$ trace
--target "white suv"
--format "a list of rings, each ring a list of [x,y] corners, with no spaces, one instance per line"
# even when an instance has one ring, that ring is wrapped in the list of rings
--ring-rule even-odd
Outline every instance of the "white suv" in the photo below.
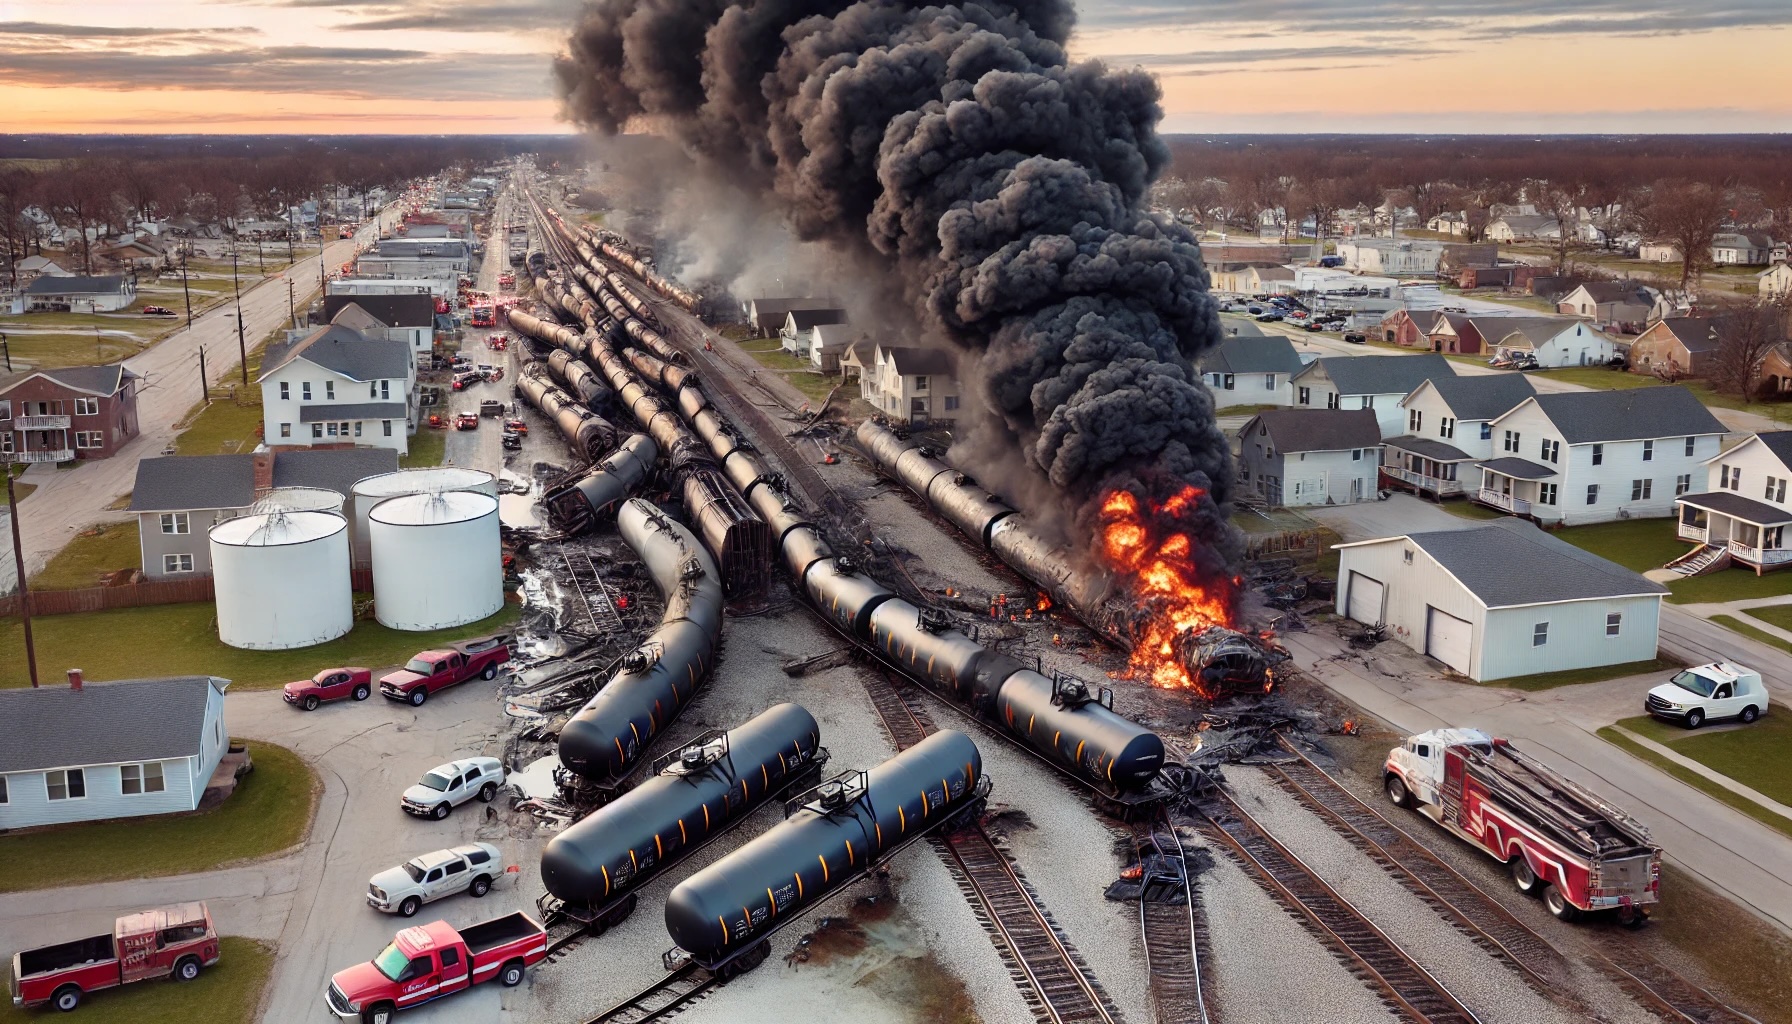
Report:
[[[455,761],[437,767],[424,774],[420,781],[405,791],[401,801],[402,809],[413,815],[441,820],[448,817],[454,807],[476,796],[487,803],[494,799],[505,780],[506,770],[495,757],[475,757]]]
[[[483,897],[501,880],[507,878],[498,847],[481,842],[425,854],[396,867],[381,872],[370,879],[367,898],[370,905],[383,912],[396,913],[408,918],[415,915],[423,904],[451,895],[464,892],[475,897]]]

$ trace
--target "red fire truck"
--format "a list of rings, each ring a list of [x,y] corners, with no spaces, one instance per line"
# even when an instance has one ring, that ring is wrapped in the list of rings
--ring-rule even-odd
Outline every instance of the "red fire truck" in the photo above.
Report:
[[[113,932],[18,952],[12,959],[12,998],[16,1007],[36,1007],[47,1003],[64,1012],[75,1010],[87,993],[147,979],[171,977],[178,981],[190,981],[219,960],[219,941],[206,905],[200,901],[129,914],[116,919]]]
[[[1444,729],[1413,735],[1391,751],[1383,770],[1386,795],[1399,807],[1412,807],[1506,865],[1519,891],[1540,896],[1557,919],[1571,920],[1583,912],[1611,911],[1625,924],[1641,924],[1660,895],[1660,851],[1640,822],[1502,740],[1474,729]]]

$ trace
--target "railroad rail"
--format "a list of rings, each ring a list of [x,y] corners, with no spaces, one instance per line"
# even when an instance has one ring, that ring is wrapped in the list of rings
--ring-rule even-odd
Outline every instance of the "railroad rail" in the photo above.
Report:
[[[1326,943],[1349,969],[1382,994],[1384,1003],[1406,1020],[1428,1024],[1479,1024],[1479,1018],[1424,967],[1260,825],[1244,808],[1220,789],[1204,807],[1199,827],[1214,843],[1229,850],[1279,904],[1303,917],[1313,933]]]
[[[1533,989],[1578,1013],[1589,1014],[1587,1006],[1572,994],[1575,988],[1566,957],[1546,939],[1524,924],[1481,888],[1349,790],[1283,736],[1280,743],[1296,760],[1266,767],[1274,781],[1456,926],[1526,979]],[[1621,947],[1588,954],[1585,961],[1665,1019],[1686,1024],[1755,1024],[1754,1019],[1724,1004],[1717,997],[1639,951]]]
[[[1171,817],[1166,813],[1162,818],[1134,824],[1134,839],[1141,865],[1140,928],[1159,1024],[1208,1024],[1210,1019],[1204,984],[1202,947],[1207,945],[1204,917],[1200,914],[1186,860],[1186,852]],[[1181,904],[1152,899],[1153,891],[1166,887],[1181,890]],[[1159,863],[1176,866],[1171,874],[1146,874],[1146,866],[1153,855]]]
[[[721,981],[716,975],[692,962],[687,962],[636,995],[591,1018],[588,1024],[646,1024],[667,1019],[712,990]]]

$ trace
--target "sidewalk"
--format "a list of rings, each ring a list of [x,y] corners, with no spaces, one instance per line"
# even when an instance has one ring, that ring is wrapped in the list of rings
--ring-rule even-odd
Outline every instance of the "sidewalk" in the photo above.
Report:
[[[1611,728],[1629,740],[1672,762],[1682,768],[1695,773],[1718,785],[1754,803],[1792,821],[1792,808],[1702,764],[1677,753],[1667,746],[1615,723]]]
[[[1792,604],[1792,594],[1772,597],[1739,600],[1728,602],[1696,603],[1678,605],[1680,609],[1698,617],[1709,620],[1718,615],[1741,616],[1749,625],[1792,644],[1792,631],[1746,614],[1749,609]]]

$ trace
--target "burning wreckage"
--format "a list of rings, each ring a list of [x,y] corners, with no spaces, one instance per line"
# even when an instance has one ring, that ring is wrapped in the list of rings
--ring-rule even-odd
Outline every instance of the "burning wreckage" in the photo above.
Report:
[[[1040,589],[1050,603],[1068,609],[1094,631],[1129,653],[1128,678],[1140,678],[1160,687],[1193,689],[1208,699],[1268,691],[1273,685],[1277,667],[1291,658],[1270,633],[1235,629],[1238,579],[1201,573],[1191,553],[1192,541],[1180,532],[1156,533],[1138,496],[1117,490],[1104,501],[1100,517],[1098,555],[1106,565],[1080,569],[1077,555],[1045,538],[1024,515],[940,459],[932,451],[869,419],[856,432],[860,448],[882,472],[902,482],[931,508]],[[1194,501],[1192,484],[1170,498],[1171,503]]]

